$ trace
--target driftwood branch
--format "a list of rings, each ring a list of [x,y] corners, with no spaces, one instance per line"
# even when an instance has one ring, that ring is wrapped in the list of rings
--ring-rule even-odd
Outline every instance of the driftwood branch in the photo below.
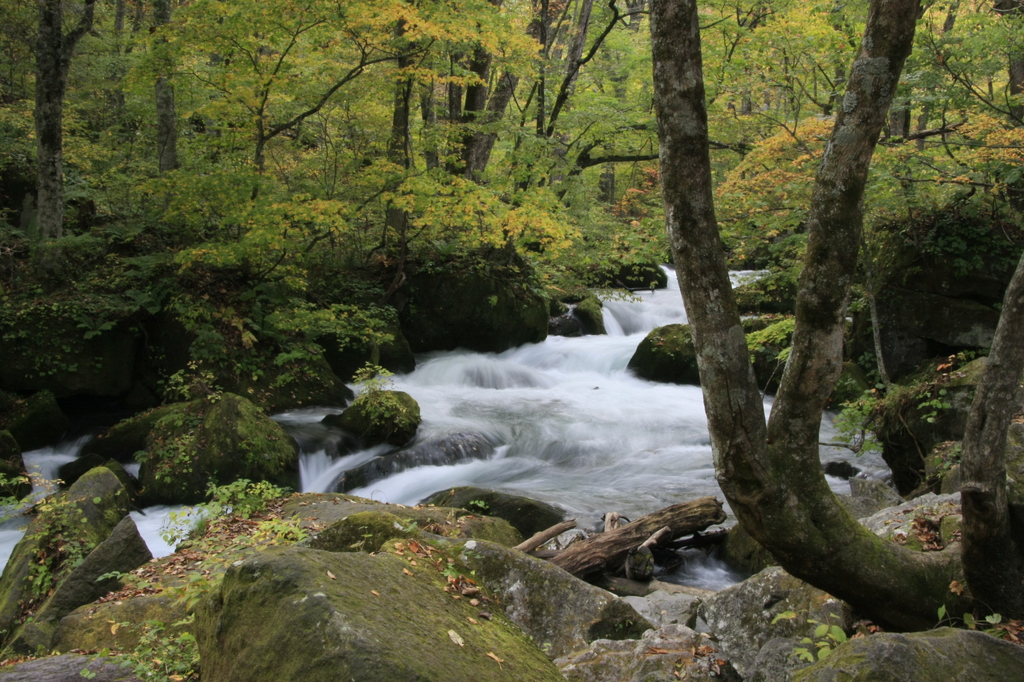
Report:
[[[539,547],[548,541],[566,531],[576,528],[577,524],[576,519],[572,519],[560,523],[538,533],[513,548],[519,551],[526,553],[531,552]]]
[[[691,502],[674,505],[644,516],[629,524],[612,531],[596,535],[571,545],[550,561],[578,577],[583,577],[606,569],[614,571],[622,565],[629,550],[636,548],[660,528],[668,526],[670,538],[693,534],[713,525],[725,521],[726,515],[719,500],[712,497],[705,497]]]

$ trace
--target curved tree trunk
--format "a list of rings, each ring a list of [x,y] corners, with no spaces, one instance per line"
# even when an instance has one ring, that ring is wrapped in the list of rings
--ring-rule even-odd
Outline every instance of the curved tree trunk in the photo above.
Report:
[[[773,553],[787,571],[846,600],[882,624],[907,629],[933,626],[941,604],[954,614],[966,606],[948,587],[959,575],[955,552],[916,553],[878,538],[849,516],[826,484],[819,462],[818,435],[822,411],[841,371],[845,309],[861,234],[863,192],[870,160],[904,62],[911,48],[918,0],[872,0],[866,32],[818,174],[808,221],[810,235],[797,303],[793,348],[767,427],[730,283],[714,212],[697,8],[695,0],[654,0],[651,9],[655,92],[667,226],[696,348],[718,480],[735,513],[747,530]]]

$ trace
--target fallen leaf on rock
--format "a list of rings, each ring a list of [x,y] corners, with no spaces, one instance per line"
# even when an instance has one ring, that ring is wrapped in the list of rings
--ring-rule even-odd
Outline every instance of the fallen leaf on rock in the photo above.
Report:
[[[111,625],[110,630],[111,634],[114,636],[119,628],[120,624],[115,622]]]
[[[479,616],[489,621],[492,619],[492,614],[488,611],[482,611],[478,613],[478,617]]]
[[[471,623],[475,625],[480,623],[478,621],[471,617],[467,617],[467,620]]]
[[[375,590],[371,590],[371,594],[372,594],[379,597],[380,595],[380,593],[379,592]]]
[[[465,645],[464,641],[460,635],[453,630],[449,630],[448,635],[452,642],[453,642],[461,647]]]
[[[488,657],[499,663],[499,664],[504,662],[504,659],[499,658],[497,655],[492,652],[489,652],[485,655]]]
[[[413,576],[414,574],[410,571],[407,569],[403,568],[403,573],[409,576]]]
[[[330,579],[335,580],[336,580],[336,576],[330,571],[328,569],[327,574],[327,575]]]
[[[418,566],[418,564],[415,560],[411,559],[410,560],[410,564],[414,566]]]
[[[960,595],[964,592],[964,587],[957,580],[953,580],[949,586],[950,592],[955,594]]]
[[[646,655],[662,655],[670,653],[666,649],[650,646],[649,646],[645,652]]]
[[[400,542],[396,542],[394,545],[395,549],[400,552],[404,550],[406,547],[405,543]]]
[[[475,606],[479,606],[480,602],[480,600],[474,598],[469,601],[470,604],[475,607]]]

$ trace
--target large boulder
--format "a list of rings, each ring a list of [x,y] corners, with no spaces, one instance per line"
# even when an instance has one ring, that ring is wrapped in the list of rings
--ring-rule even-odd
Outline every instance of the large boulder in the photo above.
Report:
[[[444,591],[445,578],[430,561],[417,566],[392,554],[334,553],[304,548],[272,548],[229,567],[220,588],[197,607],[195,629],[202,660],[203,677],[220,682],[252,682],[290,680],[309,682],[356,679],[364,682],[404,680],[442,680],[461,681],[510,680],[553,681],[561,679],[557,669],[527,638],[497,613],[488,621],[468,599],[454,599]]]
[[[120,582],[109,574],[129,572],[153,558],[130,515],[125,517],[114,528],[110,535],[93,549],[77,567],[59,584],[54,592],[36,611],[32,619],[26,623],[8,644],[8,651],[23,654],[33,654],[39,650],[49,651],[54,632],[60,620],[79,607],[88,604],[118,588]]]
[[[583,648],[596,639],[635,639],[651,626],[629,605],[611,593],[584,582],[553,564],[493,543],[469,540],[457,548],[460,561],[475,572],[475,579],[498,598],[507,617],[526,632],[552,658],[563,657]]]
[[[244,396],[266,412],[271,414],[299,408],[319,406],[345,406],[353,397],[353,393],[335,373],[323,357],[292,359],[282,364],[274,362],[266,364],[258,375],[244,372],[232,377],[220,378],[221,384],[228,392]]]
[[[770,567],[745,581],[721,591],[703,602],[698,611],[719,643],[719,648],[744,679],[754,672],[756,659],[761,648],[771,639],[810,636],[819,623],[839,626],[845,630],[852,625],[850,609],[844,602],[790,575],[778,567]]]
[[[384,443],[399,446],[405,445],[412,439],[421,421],[419,405],[409,394],[401,391],[381,390],[366,390],[340,415],[329,415],[322,420],[326,424],[338,427],[357,436],[366,447]]]
[[[974,394],[987,362],[987,358],[979,358],[950,373],[947,380],[934,372],[926,376],[924,381],[890,390],[884,402],[876,432],[878,439],[882,445],[882,454],[893,473],[893,481],[900,495],[908,495],[920,486],[924,478],[926,468],[921,453],[928,453],[938,444],[962,439]]]
[[[797,682],[831,682],[839,680],[846,682],[945,682],[951,680],[977,682],[1002,682],[1021,679],[1024,668],[1024,648],[979,632],[949,628],[940,628],[935,630],[908,634],[882,633],[850,640],[835,649],[829,657],[796,673],[793,678]]]
[[[15,401],[4,421],[4,426],[15,439],[23,451],[35,450],[52,444],[58,440],[67,429],[69,421],[60,408],[53,393],[48,390],[41,390],[26,399]]]
[[[317,528],[318,537],[311,542],[317,547],[330,551],[359,551],[390,539],[408,537],[418,528],[450,537],[477,539],[512,547],[521,543],[524,538],[507,521],[495,517],[475,515],[466,510],[446,507],[412,507],[383,503],[355,496],[329,493],[325,494],[310,494],[294,497],[283,506],[284,517],[296,517],[304,526]]]
[[[504,492],[469,486],[452,488],[435,493],[424,499],[420,504],[463,508],[474,512],[498,517],[506,520],[511,524],[526,538],[565,520],[565,512],[559,507],[525,497]]]
[[[394,374],[403,374],[412,372],[416,365],[412,350],[408,341],[397,325],[391,325],[384,330],[393,340],[379,344],[358,340],[350,341],[348,346],[340,346],[337,336],[326,336],[316,340],[323,349],[323,356],[336,375],[345,381],[352,381],[356,372],[368,363],[382,367]]]
[[[334,491],[343,492],[366,486],[375,481],[383,479],[404,470],[419,466],[445,466],[472,459],[485,459],[494,454],[494,446],[481,435],[469,433],[456,433],[414,444],[398,451],[379,456],[365,463],[347,470],[343,474],[334,485]],[[324,421],[328,424],[332,423],[332,416],[327,416]],[[457,507],[461,505],[452,503],[444,506]],[[487,511],[475,510],[483,513]]]
[[[515,346],[545,340],[548,326],[548,301],[534,290],[526,264],[514,256],[510,267],[506,262],[508,257],[504,252],[494,251],[487,258],[486,265],[477,264],[464,267],[458,264],[451,264],[441,270],[421,270],[409,276],[407,287],[396,299],[400,304],[399,318],[402,330],[414,352],[449,350],[461,347],[480,352],[500,352]]]
[[[154,594],[89,604],[79,607],[61,619],[52,636],[51,646],[55,651],[117,649],[130,652],[138,645],[147,623],[158,622],[163,624],[165,635],[172,636],[184,631],[184,625],[176,625],[188,617],[188,609],[185,600],[163,594]],[[116,628],[111,627],[112,623],[124,624]]]
[[[552,301],[551,307],[548,334],[554,336],[578,337],[588,335],[607,334],[603,319],[603,304],[597,296],[588,290],[580,294],[575,294],[563,297],[560,301]]]
[[[596,640],[586,650],[555,660],[565,678],[571,682],[666,682],[682,679],[695,681],[740,682],[741,678],[729,662],[723,659],[714,642],[689,628],[679,625],[669,625],[656,630],[647,630],[639,640]]]
[[[122,462],[133,462],[136,453],[146,449],[147,439],[160,419],[179,409],[177,405],[167,405],[124,419],[89,441],[83,446],[79,456],[81,458],[94,455],[103,460],[112,459]]]
[[[944,356],[963,350],[975,350],[990,347],[1000,313],[993,307],[968,298],[959,298],[891,286],[878,297],[880,338],[887,369],[894,380],[907,375],[926,359],[937,356]]]
[[[680,324],[672,324],[653,329],[641,342],[628,363],[628,368],[639,377],[647,380],[670,383],[699,385],[700,381],[697,365],[697,358],[689,326]]]
[[[618,263],[613,263],[598,268],[589,275],[590,286],[601,287],[614,287],[635,290],[641,290],[662,289],[667,287],[668,277],[664,270],[656,263]]]
[[[193,504],[203,500],[209,483],[225,484],[242,478],[255,481],[266,480],[283,485],[292,484],[297,466],[298,449],[295,443],[282,428],[246,399],[236,395],[225,393],[185,403],[177,404],[162,412],[146,439],[146,450],[139,455],[141,496],[145,504]]]
[[[74,319],[70,315],[53,318],[47,304],[19,317],[17,330],[0,329],[0,358],[5,358],[0,365],[0,388],[10,391],[23,392],[47,390],[60,398],[76,395],[119,396],[127,392],[131,386],[136,354],[139,343],[139,332],[127,321],[103,324],[103,328],[82,332],[80,318],[89,319],[87,312],[79,311],[80,319]]]
[[[30,523],[23,539],[15,546],[0,578],[0,635],[6,640],[11,638],[16,625],[25,614],[26,609],[35,609],[50,596],[51,590],[55,588],[76,568],[77,564],[106,539],[129,512],[129,496],[115,475],[107,468],[97,468],[81,477],[70,489],[55,496]],[[60,551],[51,551],[59,546]]]

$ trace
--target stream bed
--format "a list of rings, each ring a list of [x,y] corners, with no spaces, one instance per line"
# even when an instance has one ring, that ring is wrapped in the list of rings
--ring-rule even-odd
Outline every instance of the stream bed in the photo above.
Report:
[[[625,368],[641,339],[656,326],[687,321],[674,273],[669,269],[669,288],[605,301],[604,319],[608,334],[574,338],[556,337],[496,354],[455,351],[419,355],[415,372],[393,378],[394,388],[409,393],[419,403],[423,420],[414,442],[419,443],[456,434],[471,434],[492,443],[494,450],[487,458],[410,468],[348,492],[381,501],[411,505],[442,489],[466,485],[501,489],[559,505],[584,528],[592,528],[608,510],[634,518],[669,505],[708,495],[723,497],[716,482],[700,387],[653,383],[633,377]],[[345,448],[343,433],[319,423],[322,418],[341,409],[319,408],[282,413],[274,417],[301,444],[300,477],[302,492],[328,492],[348,470],[392,449],[386,446],[352,452]],[[689,558],[675,579],[715,589],[741,578],[701,555]],[[62,463],[74,458],[84,442],[80,440],[24,454],[28,466],[38,465],[44,477]],[[155,556],[171,552],[158,532],[171,507],[132,512]],[[822,461],[845,460],[872,476],[884,476],[888,470],[879,456],[856,457],[843,448],[822,447]],[[0,528],[0,560],[4,561],[20,535],[15,520]],[[831,442],[835,434],[829,414],[822,425],[822,441]],[[835,491],[849,493],[848,482],[828,477]],[[771,409],[771,396],[765,398],[766,413]]]

